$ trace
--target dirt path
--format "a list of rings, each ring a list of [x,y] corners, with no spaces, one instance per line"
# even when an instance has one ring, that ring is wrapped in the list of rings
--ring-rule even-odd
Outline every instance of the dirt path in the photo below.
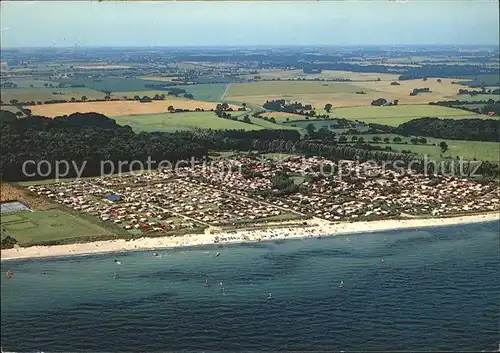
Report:
[[[221,101],[223,101],[231,85],[231,83],[227,84],[226,88],[221,98]]]

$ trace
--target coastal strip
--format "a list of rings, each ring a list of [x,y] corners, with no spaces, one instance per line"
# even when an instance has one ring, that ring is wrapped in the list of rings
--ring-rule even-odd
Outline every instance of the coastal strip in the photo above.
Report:
[[[214,244],[254,242],[323,236],[332,236],[350,234],[379,232],[405,229],[446,226],[484,222],[499,221],[500,213],[494,213],[445,218],[439,218],[386,220],[363,222],[343,222],[333,223],[317,219],[308,222],[308,227],[297,227],[269,228],[250,230],[240,230],[232,232],[217,231],[213,232],[208,231],[203,234],[190,234],[178,236],[147,238],[145,237],[128,241],[123,239],[62,245],[21,247],[1,250],[1,261],[38,258],[83,255],[103,253],[150,250],[166,248],[183,247]]]

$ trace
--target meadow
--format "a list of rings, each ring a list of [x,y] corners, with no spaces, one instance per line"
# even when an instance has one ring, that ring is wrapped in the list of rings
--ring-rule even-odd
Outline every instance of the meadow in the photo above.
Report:
[[[113,101],[91,102],[81,102],[63,103],[28,106],[28,108],[32,110],[32,114],[37,115],[52,117],[67,115],[77,112],[83,113],[88,112],[94,112],[103,114],[107,116],[114,116],[133,115],[135,114],[142,115],[162,113],[166,113],[169,106],[173,106],[174,108],[194,110],[197,108],[207,110],[216,109],[216,103],[184,99],[185,98],[169,98],[165,100],[154,101],[147,103],[142,103],[138,101]],[[230,105],[235,111],[239,108],[238,106]]]
[[[9,235],[13,237],[18,241],[20,245],[24,245],[35,242],[50,241],[72,238],[102,236],[110,233],[110,232],[86,220],[81,217],[77,217],[59,210],[50,210],[46,211],[26,212],[17,212],[14,214],[8,214],[2,215],[2,228],[4,229],[3,236]]]
[[[500,144],[493,142],[474,141],[458,140],[442,139],[426,137],[427,144],[412,144],[409,137],[402,136],[395,134],[361,134],[356,136],[359,138],[362,137],[366,143],[383,147],[390,146],[393,150],[398,151],[409,150],[413,153],[422,155],[426,155],[434,160],[441,160],[445,158],[454,158],[461,157],[467,160],[471,160],[475,158],[478,160],[493,161],[497,161],[500,154]],[[443,141],[447,142],[448,150],[442,154],[439,143]],[[373,143],[373,136],[379,137],[382,141],[378,143]],[[395,137],[401,138],[402,143],[392,143]],[[389,138],[390,143],[383,142],[383,138]],[[347,139],[350,143],[352,135],[346,135]],[[342,132],[338,128],[335,132]]]
[[[463,110],[432,105],[399,105],[395,106],[373,106],[347,107],[334,109],[330,112],[336,117],[363,121],[367,123],[375,123],[393,126],[398,126],[403,123],[417,118],[426,117],[435,117],[461,119],[466,118],[488,118],[487,116],[479,115]]]
[[[197,128],[205,129],[226,130],[230,129],[239,130],[259,130],[263,127],[253,124],[249,124],[241,122],[217,117],[214,112],[190,112],[186,113],[171,113],[140,115],[132,115],[113,117],[119,125],[129,125],[137,132],[144,131],[148,132],[155,131],[172,132],[186,130],[191,130]]]
[[[497,162],[500,154],[500,145],[495,142],[472,141],[456,140],[447,140],[427,138],[428,142],[438,144],[442,141],[446,142],[448,146],[448,150],[442,154],[439,146],[427,145],[415,145],[387,144],[397,151],[408,150],[423,155],[428,155],[431,159],[440,160],[447,157],[455,158],[461,157],[467,160],[472,160],[474,159],[488,161]]]

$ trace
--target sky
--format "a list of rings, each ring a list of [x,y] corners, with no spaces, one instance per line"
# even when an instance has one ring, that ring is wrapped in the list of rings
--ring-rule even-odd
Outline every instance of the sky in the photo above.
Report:
[[[455,45],[499,45],[499,0],[407,0],[403,1],[377,0],[353,1],[339,0],[335,1],[197,2],[180,1],[174,2],[62,1],[0,2],[1,47],[57,47],[88,46],[238,46],[343,45],[414,45],[418,44]]]

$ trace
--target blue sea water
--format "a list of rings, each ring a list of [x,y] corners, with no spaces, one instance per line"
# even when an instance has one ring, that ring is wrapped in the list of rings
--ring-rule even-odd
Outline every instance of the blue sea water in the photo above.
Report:
[[[5,351],[79,352],[222,351],[419,351],[439,350],[468,351],[495,350],[500,340],[500,257],[499,222],[457,226],[273,242],[161,250],[155,258],[151,252],[108,254],[80,257],[2,262],[2,271],[12,270],[15,275],[9,280],[1,276],[1,344]],[[203,286],[207,278],[210,287]]]

